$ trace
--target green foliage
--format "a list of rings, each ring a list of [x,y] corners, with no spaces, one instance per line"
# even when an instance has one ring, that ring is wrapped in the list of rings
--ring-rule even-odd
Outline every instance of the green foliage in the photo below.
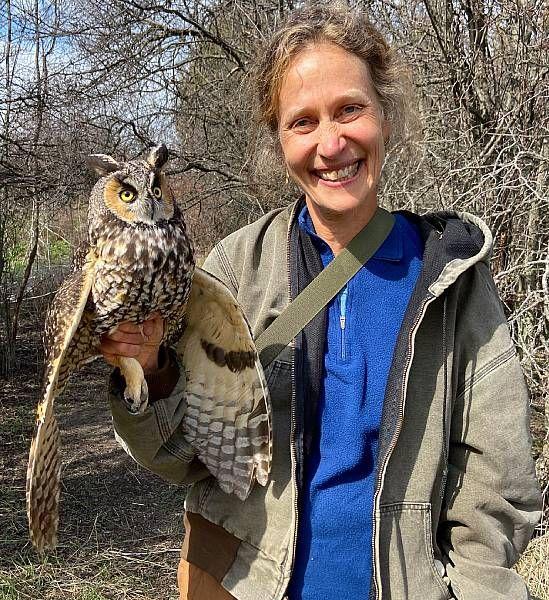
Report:
[[[87,587],[81,591],[78,596],[78,600],[107,600],[105,596],[104,596],[95,588]]]
[[[10,269],[16,276],[22,274],[26,266],[27,260],[28,245],[26,240],[20,237],[12,246],[8,251],[7,256],[7,263]],[[42,251],[45,256],[49,258],[49,262],[56,264],[64,263],[70,260],[71,252],[71,245],[66,239],[56,238],[48,241],[47,249]]]
[[[0,571],[0,600],[17,600],[29,597],[25,594],[20,591],[30,583],[37,597],[41,597],[37,593],[44,589],[47,584],[47,577],[43,575],[42,571],[40,567],[30,562],[24,562],[21,564],[13,564],[13,568],[12,572]]]
[[[49,243],[49,254],[51,262],[63,262],[69,259],[71,254],[71,246],[66,240],[62,239],[58,239]]]
[[[17,600],[21,597],[16,588],[15,583],[13,578],[9,576],[4,577],[3,575],[0,575],[0,600]]]
[[[19,274],[23,272],[25,267],[26,250],[27,250],[26,244],[22,241],[17,241],[7,253],[7,263],[9,267],[15,274]]]

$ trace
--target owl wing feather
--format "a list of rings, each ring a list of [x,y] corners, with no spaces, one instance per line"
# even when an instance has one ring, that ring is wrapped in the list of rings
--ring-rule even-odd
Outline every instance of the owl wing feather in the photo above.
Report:
[[[241,308],[225,285],[207,272],[196,268],[185,317],[185,331],[176,348],[184,366],[187,380],[185,395],[187,409],[182,425],[186,439],[196,450],[199,458],[217,480],[222,490],[234,494],[243,500],[249,495],[255,481],[264,486],[267,484],[272,458],[272,419],[270,401],[265,379],[248,324]]]
[[[30,535],[33,544],[40,553],[47,548],[53,549],[56,544],[60,487],[60,435],[53,408],[55,399],[62,390],[71,372],[94,354],[91,349],[88,336],[80,334],[86,326],[85,310],[93,280],[95,255],[91,250],[82,269],[71,274],[58,290],[48,314],[45,327],[46,359],[42,393],[42,398],[38,405],[35,432],[30,448],[26,487],[27,511]]]

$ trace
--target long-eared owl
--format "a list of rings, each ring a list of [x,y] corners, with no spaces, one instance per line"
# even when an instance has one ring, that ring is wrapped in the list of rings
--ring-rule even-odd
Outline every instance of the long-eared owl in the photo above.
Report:
[[[161,145],[152,149],[145,160],[118,162],[105,154],[92,155],[88,162],[101,177],[91,192],[88,217],[88,245],[79,266],[58,290],[46,318],[45,337],[46,358],[41,401],[38,406],[36,428],[30,451],[27,475],[27,508],[31,540],[39,551],[56,546],[60,489],[60,435],[54,412],[54,399],[63,390],[70,374],[86,362],[97,357],[101,335],[114,330],[122,322],[142,323],[155,312],[165,318],[164,343],[177,352],[186,380],[184,403],[187,407],[181,425],[186,439],[195,449],[197,458],[208,468],[223,490],[245,500],[255,481],[263,485],[267,484],[272,452],[271,413],[265,381],[245,316],[229,291],[220,281],[195,266],[192,246],[182,214],[174,198],[162,169],[168,158],[166,146]],[[134,358],[116,357],[125,385],[122,399],[130,413],[140,414],[148,409],[148,391],[142,368]]]

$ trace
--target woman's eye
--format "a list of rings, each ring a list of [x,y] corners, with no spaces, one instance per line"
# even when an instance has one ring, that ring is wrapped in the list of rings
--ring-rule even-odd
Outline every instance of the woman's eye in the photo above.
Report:
[[[314,122],[307,118],[301,118],[297,120],[292,124],[292,129],[307,130],[311,130],[314,126]]]
[[[162,191],[160,187],[156,186],[152,189],[152,191],[154,196],[158,199],[162,197]]]
[[[341,112],[344,116],[348,116],[353,115],[358,112],[359,112],[361,107],[360,107],[356,105],[350,105],[343,107],[343,108]]]
[[[129,202],[133,201],[135,197],[135,193],[131,190],[125,189],[120,192],[119,197],[125,202]]]

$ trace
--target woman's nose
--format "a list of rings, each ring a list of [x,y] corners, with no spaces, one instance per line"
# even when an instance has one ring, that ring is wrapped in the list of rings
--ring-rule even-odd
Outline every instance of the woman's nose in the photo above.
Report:
[[[329,123],[321,124],[319,128],[319,133],[318,150],[319,154],[327,158],[333,158],[339,155],[344,149],[346,145],[346,140],[341,131],[340,127],[336,123],[330,122]]]

